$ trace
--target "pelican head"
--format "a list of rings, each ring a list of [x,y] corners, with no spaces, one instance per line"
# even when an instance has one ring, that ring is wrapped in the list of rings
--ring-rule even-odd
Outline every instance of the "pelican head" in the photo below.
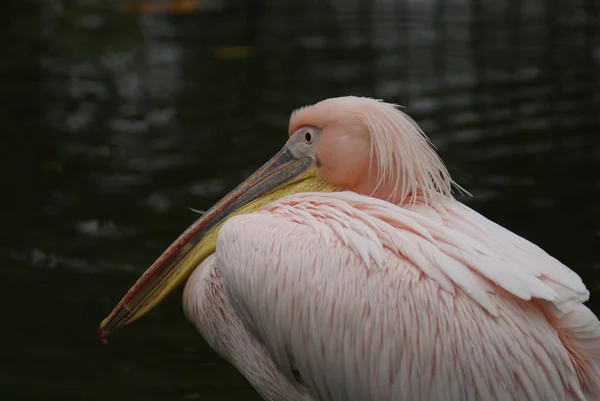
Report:
[[[425,202],[433,202],[437,196],[450,196],[452,182],[445,167],[416,123],[393,105],[369,98],[341,97],[326,100],[294,111],[290,119],[287,142],[275,156],[198,219],[174,241],[137,281],[99,327],[99,336],[104,340],[118,328],[143,316],[186,279],[203,260],[215,251],[219,229],[232,216],[252,212],[278,199],[298,192],[326,192],[348,190],[398,203],[415,201],[418,197]]]

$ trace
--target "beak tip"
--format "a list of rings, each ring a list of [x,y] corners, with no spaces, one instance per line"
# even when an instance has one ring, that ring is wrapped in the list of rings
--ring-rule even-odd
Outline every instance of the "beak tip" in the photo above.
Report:
[[[98,335],[100,340],[105,344],[107,344],[107,340],[109,333],[104,328],[105,324],[104,326],[105,321],[104,321],[99,325],[98,330]]]

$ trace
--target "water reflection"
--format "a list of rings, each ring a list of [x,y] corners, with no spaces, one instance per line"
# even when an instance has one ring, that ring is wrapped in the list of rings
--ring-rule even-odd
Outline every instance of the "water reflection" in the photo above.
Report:
[[[211,352],[184,319],[177,296],[114,339],[114,343],[105,348],[95,338],[96,325],[139,274],[196,215],[187,207],[205,209],[281,147],[291,109],[331,96],[347,94],[369,95],[404,105],[435,142],[455,179],[475,196],[465,200],[485,214],[533,240],[579,272],[594,291],[600,266],[595,248],[600,238],[600,205],[593,200],[600,194],[600,32],[599,6],[593,0],[533,2],[513,0],[495,6],[481,1],[316,2],[283,6],[276,2],[209,2],[163,2],[45,1],[42,5],[32,0],[0,4],[1,75],[2,169],[6,192],[0,201],[0,215],[7,228],[1,234],[0,254],[5,325],[2,359],[9,362],[0,367],[0,396],[4,399],[231,399],[258,399],[243,379]]]

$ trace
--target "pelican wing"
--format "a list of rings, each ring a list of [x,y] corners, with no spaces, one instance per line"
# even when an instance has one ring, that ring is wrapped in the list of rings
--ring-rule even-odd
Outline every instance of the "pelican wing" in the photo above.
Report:
[[[220,231],[216,256],[224,287],[234,309],[248,330],[265,346],[275,363],[289,378],[302,384],[320,400],[444,399],[449,400],[502,399],[586,399],[585,394],[597,390],[596,380],[600,331],[598,320],[582,303],[589,295],[579,277],[540,249],[454,201],[435,209],[421,206],[408,210],[374,198],[348,193],[294,195],[281,200],[256,213],[234,217]]]

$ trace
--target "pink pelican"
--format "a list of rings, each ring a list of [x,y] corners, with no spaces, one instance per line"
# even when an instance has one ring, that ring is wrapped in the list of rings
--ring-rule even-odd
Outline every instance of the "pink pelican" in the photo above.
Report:
[[[289,124],[289,138],[281,151],[195,222],[150,266],[98,329],[103,340],[117,328],[144,315],[187,278],[183,300],[185,313],[211,347],[238,369],[265,400],[343,401],[436,400],[596,400],[600,398],[600,322],[584,304],[590,295],[579,276],[537,246],[489,220],[454,199],[451,193],[453,182],[447,170],[416,123],[393,105],[369,98],[345,97],[328,99],[293,112]]]

